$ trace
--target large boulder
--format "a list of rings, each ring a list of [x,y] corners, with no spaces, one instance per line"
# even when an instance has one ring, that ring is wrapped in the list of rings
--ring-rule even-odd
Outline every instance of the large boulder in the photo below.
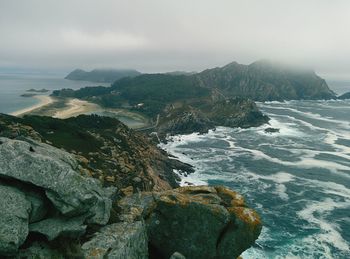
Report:
[[[34,232],[39,233],[47,237],[48,240],[53,240],[61,235],[63,235],[66,237],[76,238],[84,234],[87,226],[84,224],[85,216],[80,217],[66,218],[58,217],[48,218],[36,223],[30,224],[29,228],[30,232]]]
[[[112,193],[112,189],[103,189],[97,181],[80,175],[76,161],[66,152],[50,146],[27,139],[26,141],[0,138],[0,197],[3,197],[0,201],[0,255],[14,255],[27,238],[29,232],[35,232],[46,236],[49,241],[61,236],[68,238],[76,238],[84,234],[88,224],[94,224],[105,225],[109,219],[112,202],[110,197]]]
[[[120,219],[130,221],[144,219],[147,225],[149,240],[151,247],[152,253],[156,254],[156,258],[168,258],[176,252],[178,252],[187,258],[235,258],[252,245],[259,236],[262,226],[259,217],[255,211],[246,207],[242,196],[233,191],[223,187],[219,187],[197,186],[198,187],[183,187],[173,190],[156,193],[146,193],[125,198],[119,202],[119,205],[121,214]]]
[[[27,200],[24,193],[14,188],[7,186],[2,185],[0,181],[0,184],[0,250],[0,254],[14,254],[17,250],[20,245],[24,242],[29,232],[28,227],[31,205],[30,201]]]
[[[12,258],[17,259],[46,259],[50,258],[55,259],[63,259],[67,258],[59,251],[58,250],[51,247],[47,244],[43,242],[34,242],[30,247],[23,249],[19,250],[17,254]]]
[[[89,241],[82,245],[82,250],[84,254],[84,258],[91,259],[103,259],[105,258],[122,259],[126,258],[131,259],[144,259],[148,258],[148,242],[145,224],[140,221],[130,223],[124,222],[112,224],[104,227]]]
[[[78,165],[75,159],[68,153],[46,144],[40,143],[30,140],[23,141],[4,138],[0,138],[1,145],[0,146],[0,178],[8,178],[31,184],[44,190],[47,198],[51,201],[54,206],[62,215],[71,216],[78,216],[85,214],[89,223],[104,224],[108,222],[111,205],[111,201],[108,197],[107,191],[100,186],[97,181],[90,178],[86,178],[77,173],[78,169]]]

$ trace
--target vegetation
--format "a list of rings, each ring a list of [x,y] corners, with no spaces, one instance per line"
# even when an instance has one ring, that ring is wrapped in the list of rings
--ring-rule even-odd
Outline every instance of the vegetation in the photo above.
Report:
[[[140,75],[141,73],[135,70],[119,69],[96,69],[89,72],[79,69],[77,69],[68,74],[65,79],[74,80],[78,80],[96,82],[100,82],[111,83],[115,81],[124,77],[134,77]]]
[[[98,87],[86,87],[75,91],[71,89],[65,89],[53,92],[53,96],[68,97],[78,98],[88,100],[99,104],[104,107],[115,108],[120,108],[127,105],[131,110],[139,112],[150,117],[154,117],[159,113],[170,103],[178,101],[185,100],[192,98],[199,98],[210,95],[210,90],[199,86],[197,81],[192,77],[183,75],[155,74],[149,74],[147,75],[143,75],[133,78],[124,78],[117,81],[110,87],[96,86]]]

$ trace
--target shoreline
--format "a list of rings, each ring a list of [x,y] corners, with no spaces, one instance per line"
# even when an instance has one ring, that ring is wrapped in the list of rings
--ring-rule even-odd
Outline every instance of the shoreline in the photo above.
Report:
[[[93,114],[91,113],[101,114],[104,116],[115,118],[122,121],[125,124],[134,129],[141,128],[149,124],[146,118],[136,113],[121,109],[104,108],[97,104],[85,100],[81,100],[76,98],[57,98],[45,95],[35,95],[34,98],[35,98],[41,101],[39,103],[23,109],[18,110],[8,114],[10,115],[20,117],[24,115],[32,115],[47,116],[60,119],[66,119],[71,117],[75,117],[84,114]],[[123,120],[124,117],[127,120]]]
[[[36,95],[32,97],[35,98],[39,100],[39,103],[23,109],[18,110],[9,114],[13,116],[21,116],[31,112],[35,110],[51,104],[55,102],[55,101],[52,97],[45,95]]]

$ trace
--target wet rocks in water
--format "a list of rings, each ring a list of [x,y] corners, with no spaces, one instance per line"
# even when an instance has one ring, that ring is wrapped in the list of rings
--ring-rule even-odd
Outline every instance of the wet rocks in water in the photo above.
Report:
[[[280,129],[276,128],[269,127],[265,129],[264,132],[267,133],[279,133],[280,131]]]

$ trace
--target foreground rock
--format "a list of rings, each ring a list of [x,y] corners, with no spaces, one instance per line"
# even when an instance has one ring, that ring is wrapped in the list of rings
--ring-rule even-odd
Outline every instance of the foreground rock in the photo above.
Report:
[[[90,178],[85,178],[77,173],[78,169],[78,164],[70,154],[47,145],[33,141],[29,142],[0,138],[1,143],[0,148],[0,177],[10,179],[21,181],[43,189],[47,197],[57,210],[64,216],[79,216],[85,213],[87,220],[91,223],[102,224],[106,224],[109,218],[109,212],[111,208],[111,201],[108,197],[108,192],[100,187],[97,181]]]
[[[130,259],[144,259],[148,258],[148,240],[145,224],[137,220],[137,222],[131,223],[125,222],[112,224],[103,228],[89,241],[82,245],[82,250],[85,258],[92,259],[102,259],[106,258],[121,259],[129,258]]]
[[[196,187],[184,187],[171,190],[169,180],[160,173],[164,168],[171,169],[174,162],[147,141],[114,120],[97,117],[80,117],[65,121],[42,117],[29,117],[33,127],[24,124],[28,118],[15,120],[12,116],[0,116],[0,135],[9,137],[0,137],[0,227],[0,257],[23,258],[126,258],[134,259],[145,258],[235,258],[254,243],[261,230],[261,223],[256,213],[245,206],[243,199],[240,195],[226,188],[202,186]],[[103,188],[104,178],[94,179],[94,175],[87,173],[89,166],[100,165],[100,175],[105,176],[108,172],[108,166],[121,165],[129,170],[119,177],[113,187]],[[49,136],[54,145],[67,147],[74,142],[83,151],[70,153],[39,141],[48,141]],[[93,163],[87,162],[85,156],[92,143],[96,149]],[[125,161],[119,156],[118,151],[124,152]],[[175,166],[186,169],[186,165],[179,163]],[[78,124],[84,130],[76,132]],[[68,143],[65,142],[67,133],[70,137]],[[151,192],[142,192],[138,190],[154,190]],[[116,186],[121,187],[115,194]],[[135,184],[130,184],[130,176]],[[71,137],[77,136],[78,140]]]
[[[15,188],[7,186],[0,185],[0,250],[0,254],[14,254],[22,243],[24,242],[28,234],[29,215],[31,207],[30,202],[26,198],[25,194]]]
[[[134,220],[144,219],[146,223],[148,231],[148,235],[151,247],[151,255],[155,258],[170,258],[176,251],[187,258],[236,258],[245,250],[251,246],[258,237],[262,227],[259,217],[255,211],[246,207],[242,196],[230,190],[223,187],[216,187],[199,186],[195,187],[184,187],[159,193],[145,193],[140,196],[136,195],[125,198],[118,203],[121,211],[121,219],[131,222]]]
[[[98,179],[105,186],[110,186],[117,187],[119,191],[125,188],[130,188],[131,192],[144,191],[159,191],[178,187],[178,177],[173,170],[192,172],[193,170],[191,166],[169,158],[167,153],[161,150],[145,136],[132,130],[116,119],[94,115],[82,115],[77,117],[62,120],[48,117],[36,116],[26,116],[21,118],[0,114],[0,136],[16,139],[31,138],[70,152],[80,167],[79,171],[83,175]]]
[[[24,242],[31,231],[43,234],[50,240],[54,239],[60,236],[73,237],[78,237],[85,233],[86,225],[91,224],[105,225],[109,219],[112,202],[109,197],[112,193],[112,189],[103,189],[97,181],[91,178],[85,178],[78,173],[78,164],[70,154],[45,144],[39,143],[31,140],[23,141],[0,138],[0,193],[3,198],[0,203],[1,208],[0,213],[0,255],[14,254]]]

